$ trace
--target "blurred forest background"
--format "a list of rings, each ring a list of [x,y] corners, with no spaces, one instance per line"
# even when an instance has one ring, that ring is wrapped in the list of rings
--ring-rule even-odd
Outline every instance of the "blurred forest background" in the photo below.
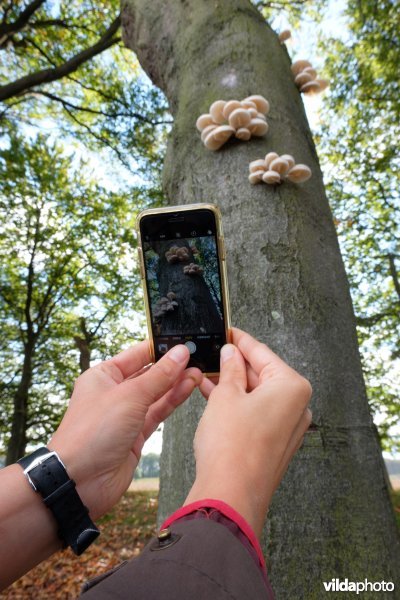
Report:
[[[161,171],[167,136],[172,122],[163,94],[151,85],[131,51],[124,48],[120,32],[119,3],[115,0],[3,0],[0,9],[0,454],[11,463],[52,432],[62,416],[75,379],[84,369],[146,335],[142,295],[136,257],[135,217],[143,208],[162,204]],[[344,0],[339,2],[316,0],[254,2],[277,32],[289,27],[293,36],[286,46],[293,60],[306,57],[331,84],[321,97],[304,100],[310,119],[351,288],[368,396],[384,451],[400,452],[399,404],[400,356],[400,270],[399,165],[398,150],[400,98],[397,66],[400,62],[399,13],[396,0]],[[196,140],[195,118],[193,114],[193,135]]]

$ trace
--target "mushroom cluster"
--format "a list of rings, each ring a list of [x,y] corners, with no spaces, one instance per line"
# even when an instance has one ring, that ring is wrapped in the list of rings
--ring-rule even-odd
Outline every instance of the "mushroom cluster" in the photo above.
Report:
[[[310,62],[306,60],[297,60],[292,64],[291,69],[294,76],[296,85],[302,93],[309,94],[316,94],[321,92],[329,86],[329,82],[326,80],[317,78],[317,72],[315,68],[313,68]]]
[[[168,262],[171,263],[183,262],[188,261],[190,257],[188,248],[184,247],[172,246],[169,250],[165,252],[165,256]]]
[[[178,302],[175,301],[176,296],[174,292],[170,292],[165,296],[161,297],[157,302],[154,309],[153,314],[154,318],[159,318],[163,316],[168,312],[172,312],[178,306]]]
[[[201,275],[203,272],[203,268],[200,266],[194,263],[190,263],[190,264],[183,267],[183,270],[185,274],[190,275]]]
[[[311,170],[307,165],[301,164],[295,164],[295,159],[290,154],[284,154],[280,156],[276,152],[271,152],[266,155],[264,159],[260,159],[253,161],[249,164],[249,182],[253,185],[262,181],[268,184],[279,184],[285,178],[295,183],[301,183],[309,179],[312,174]]]
[[[207,149],[215,151],[222,147],[229,138],[233,135],[240,140],[247,141],[253,136],[260,137],[266,134],[269,128],[266,118],[270,108],[269,103],[262,95],[252,95],[241,101],[233,100],[228,101],[218,100],[211,104],[209,112],[200,116],[196,122],[196,127],[201,133],[201,139]]]
[[[278,38],[281,43],[283,43],[290,39],[291,37],[291,31],[289,30],[283,30],[283,31],[279,33]]]

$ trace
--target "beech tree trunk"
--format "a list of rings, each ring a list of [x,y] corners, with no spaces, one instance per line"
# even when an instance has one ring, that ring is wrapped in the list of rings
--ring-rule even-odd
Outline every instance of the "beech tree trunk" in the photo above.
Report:
[[[346,277],[314,145],[300,94],[294,84],[287,51],[254,6],[246,0],[152,0],[123,0],[122,19],[125,43],[135,51],[148,76],[166,93],[174,119],[164,170],[165,195],[170,205],[212,201],[221,207],[227,248],[227,259],[233,323],[262,340],[313,383],[312,409],[316,428],[307,434],[304,446],[293,461],[273,501],[265,527],[264,542],[269,573],[278,600],[325,598],[324,582],[336,578],[357,581],[392,581],[399,585],[400,544],[385,479],[381,453],[368,407],[359,357],[354,316]],[[197,392],[165,425],[161,467],[160,520],[181,505],[194,479],[193,436],[205,404]],[[231,141],[216,153],[204,149],[194,122],[216,99],[242,99],[251,94],[263,94],[271,104],[268,135],[247,142]],[[302,185],[286,182],[278,186],[248,184],[248,163],[271,151],[293,154],[297,162],[310,165],[314,177]],[[376,593],[364,593],[365,598],[376,598]]]

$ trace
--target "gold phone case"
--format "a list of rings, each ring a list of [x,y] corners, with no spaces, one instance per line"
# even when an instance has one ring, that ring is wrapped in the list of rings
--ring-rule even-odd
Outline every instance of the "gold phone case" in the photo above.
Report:
[[[173,212],[177,212],[191,210],[209,209],[214,213],[216,222],[217,236],[217,244],[221,278],[221,290],[225,324],[225,332],[227,341],[231,342],[231,324],[229,302],[229,295],[227,279],[226,256],[224,240],[222,228],[222,219],[220,210],[216,205],[207,203],[198,203],[195,204],[172,206],[151,209],[147,209],[138,214],[136,224],[136,228],[138,240],[138,252],[140,272],[141,279],[144,292],[145,308],[149,338],[152,362],[156,361],[155,360],[154,339],[153,334],[148,292],[145,274],[145,268],[140,230],[140,222],[143,217],[152,214],[167,214]],[[216,375],[220,372],[206,372],[206,376]]]

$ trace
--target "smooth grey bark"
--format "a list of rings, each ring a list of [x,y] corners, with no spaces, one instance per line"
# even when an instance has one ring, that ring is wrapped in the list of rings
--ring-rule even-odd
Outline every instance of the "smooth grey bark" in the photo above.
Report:
[[[333,578],[378,581],[399,581],[400,545],[384,476],[382,458],[368,408],[359,357],[354,317],[348,286],[313,141],[300,95],[294,84],[287,52],[255,7],[246,0],[169,0],[168,4],[159,0],[123,0],[122,19],[125,43],[135,51],[148,76],[166,93],[174,119],[164,170],[165,195],[170,205],[212,201],[221,207],[225,232],[233,324],[260,338],[313,383],[312,409],[316,428],[307,434],[304,446],[293,461],[272,503],[265,529],[264,542],[269,574],[278,599],[320,598],[326,594],[322,582]],[[197,393],[165,425],[161,470],[160,521],[182,503],[194,478],[193,435],[205,403]],[[241,99],[251,94],[263,94],[270,102],[269,131],[266,137],[245,142],[230,142],[217,152],[206,151],[195,128],[196,118],[216,99]],[[248,163],[271,151],[293,154],[297,162],[311,166],[313,178],[301,186],[286,182],[279,186],[248,184]]]

